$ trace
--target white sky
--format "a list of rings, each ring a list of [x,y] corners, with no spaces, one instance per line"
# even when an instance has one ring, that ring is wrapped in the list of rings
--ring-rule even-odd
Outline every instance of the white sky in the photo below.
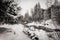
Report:
[[[39,2],[41,6],[41,8],[46,9],[47,8],[46,4],[46,0],[18,0],[19,2],[18,1],[19,5],[20,7],[21,5],[22,10],[20,12],[23,16],[28,10],[30,15],[30,11],[32,7],[33,9],[37,2],[38,3]]]
[[[19,6],[21,6],[22,10],[20,11],[23,16],[28,10],[30,15],[30,11],[32,7],[33,9],[36,4],[37,3],[39,2],[41,5],[41,7],[45,9],[46,7],[45,2],[46,4],[46,0],[20,0],[19,2]]]

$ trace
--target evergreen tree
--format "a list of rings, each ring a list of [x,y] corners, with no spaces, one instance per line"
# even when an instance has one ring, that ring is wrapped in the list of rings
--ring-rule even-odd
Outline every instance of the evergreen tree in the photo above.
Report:
[[[60,26],[60,6],[54,6],[54,4],[51,8],[51,17],[54,22],[55,20],[57,24],[58,23]]]
[[[51,8],[49,7],[48,9],[44,10],[44,20],[52,19],[51,18]]]
[[[35,5],[34,10],[32,14],[32,16],[34,21],[39,21],[43,19],[43,11],[40,6],[40,3],[39,3]]]
[[[25,15],[25,18],[24,18],[26,22],[29,22],[29,16],[30,18],[28,11],[27,11]]]
[[[14,2],[14,0],[1,0],[0,3],[0,22],[3,23],[15,23],[14,20],[15,20],[14,17],[17,16],[16,10],[17,8],[17,4],[13,4]],[[16,8],[15,9],[15,7],[16,7]]]

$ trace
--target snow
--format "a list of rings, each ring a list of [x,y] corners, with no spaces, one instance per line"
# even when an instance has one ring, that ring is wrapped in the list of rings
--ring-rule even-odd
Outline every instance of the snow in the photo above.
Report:
[[[49,39],[46,32],[42,30],[41,29],[38,33],[38,36],[40,40],[49,40]]]
[[[34,22],[26,24],[26,25],[31,26],[32,25],[39,26],[43,26],[48,28],[55,29],[55,25],[54,25],[52,20],[51,19],[44,21],[44,19],[41,23],[37,22]],[[44,24],[45,24],[45,25],[44,26]],[[47,26],[47,24],[48,24],[48,25]]]
[[[26,25],[30,26],[31,25],[40,26],[44,26],[44,25],[38,22],[34,22],[26,24]]]
[[[4,39],[9,40],[29,40],[31,39],[27,37],[22,31],[23,31],[23,27],[25,27],[21,24],[17,24],[13,25],[3,24],[5,25],[1,25],[0,27],[4,27],[7,28],[12,29],[12,32],[11,33],[9,32],[2,34],[0,34],[1,36],[0,35],[0,40],[6,40]],[[15,31],[15,35],[14,33]]]
[[[53,29],[57,28],[54,26],[56,25],[54,25],[52,20],[50,19],[48,20],[46,20],[45,25],[46,23],[45,27]],[[48,25],[47,26],[47,24],[48,24]]]
[[[41,23],[37,22],[34,22],[26,24],[29,26],[33,25],[38,26],[42,26],[53,29],[56,29],[55,25],[54,25],[52,20],[51,19],[44,21],[44,19]],[[42,40],[51,40],[49,39],[53,40],[53,38],[49,38],[48,35],[49,33],[49,35],[52,34],[54,33],[47,32],[41,29],[40,30],[36,29],[34,30],[36,31],[34,31],[37,36],[38,34],[39,39]],[[51,35],[51,36],[52,36],[53,35]]]
[[[31,40],[29,37],[22,32],[24,28],[24,25],[20,24],[16,24],[12,25],[4,24],[5,25],[0,25],[0,27],[4,27],[7,28],[12,29],[12,32],[11,33],[7,33],[7,32],[3,34],[0,34],[0,40]],[[45,22],[40,23],[36,22],[29,23],[25,25],[30,25],[28,26],[33,25],[40,26],[38,25],[42,26],[46,26],[45,27],[53,29],[55,29],[55,27],[52,21],[53,20],[47,20],[45,23],[46,24],[50,24],[48,25],[44,25],[44,23]],[[38,31],[37,29],[35,32],[35,34],[38,35],[39,39],[42,40],[49,40],[48,36],[47,35],[48,33],[41,29],[41,30]],[[32,27],[31,29],[33,29]],[[14,33],[15,31],[15,35]]]

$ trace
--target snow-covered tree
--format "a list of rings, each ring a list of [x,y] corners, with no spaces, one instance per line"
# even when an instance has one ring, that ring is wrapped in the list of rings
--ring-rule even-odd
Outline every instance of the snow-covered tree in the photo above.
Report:
[[[17,14],[16,11],[19,10],[21,10],[21,8],[18,8],[16,2],[15,4],[14,0],[1,0],[0,3],[0,22],[5,23],[14,23],[14,19],[15,21],[14,17],[18,15]]]
[[[40,4],[39,2],[38,4],[36,4],[33,11],[32,12],[32,16],[34,21],[39,21],[43,19],[43,9],[41,9]]]

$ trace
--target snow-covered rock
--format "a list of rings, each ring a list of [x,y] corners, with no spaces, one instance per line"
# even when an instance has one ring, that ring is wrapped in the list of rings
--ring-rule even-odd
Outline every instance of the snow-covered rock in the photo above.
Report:
[[[55,29],[56,28],[52,20],[50,19],[45,21],[45,26],[43,27],[52,28],[50,29]]]
[[[44,26],[44,25],[38,22],[31,22],[33,23],[29,23],[25,25],[32,26],[30,25],[40,26]]]

